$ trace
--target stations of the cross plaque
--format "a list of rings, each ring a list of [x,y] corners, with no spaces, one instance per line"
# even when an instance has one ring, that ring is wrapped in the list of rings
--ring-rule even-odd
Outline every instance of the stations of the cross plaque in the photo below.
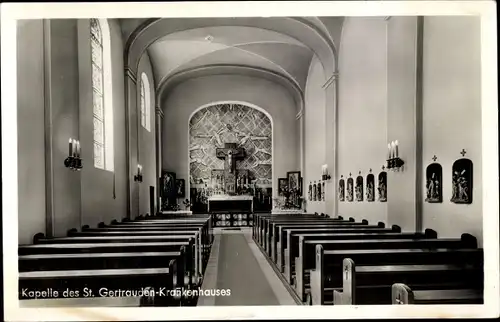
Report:
[[[243,159],[245,156],[245,148],[238,147],[236,143],[225,143],[224,148],[216,148],[216,154],[217,158],[224,160],[224,180],[225,190],[227,194],[232,195],[236,194],[236,183],[237,179],[236,174],[236,161]]]

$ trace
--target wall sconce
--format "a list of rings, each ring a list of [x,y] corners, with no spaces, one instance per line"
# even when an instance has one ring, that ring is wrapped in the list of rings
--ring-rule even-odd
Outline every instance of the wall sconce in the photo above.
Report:
[[[331,178],[330,174],[328,172],[328,164],[327,166],[326,164],[322,166],[322,180],[325,181],[330,180]]]
[[[388,146],[388,152],[387,169],[391,170],[392,169],[398,169],[398,170],[404,165],[404,161],[399,157],[399,144],[397,140],[396,141],[392,141]]]
[[[142,170],[142,165],[138,164],[137,167],[137,173],[134,177],[134,181],[138,182],[142,182],[143,181]]]
[[[79,171],[83,168],[82,164],[81,153],[81,149],[80,142],[77,140],[70,138],[69,141],[69,152],[68,156],[64,161],[64,163],[65,167],[69,168],[74,171]]]

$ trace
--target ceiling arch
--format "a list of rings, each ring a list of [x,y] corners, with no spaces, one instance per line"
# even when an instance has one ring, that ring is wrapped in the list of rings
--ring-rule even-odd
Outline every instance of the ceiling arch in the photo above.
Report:
[[[146,51],[149,55],[155,77],[155,88],[160,92],[164,93],[165,84],[177,83],[180,75],[194,75],[201,72],[215,74],[226,73],[249,74],[269,77],[277,79],[294,91],[298,90],[303,98],[309,66],[313,56],[317,56],[323,66],[327,78],[336,71],[336,52],[335,45],[326,27],[321,20],[316,17],[301,18],[291,17],[244,17],[240,18],[188,18],[134,19],[121,19],[122,33],[126,39],[125,58],[126,70],[136,76],[139,60]],[[177,81],[169,81],[173,77]]]

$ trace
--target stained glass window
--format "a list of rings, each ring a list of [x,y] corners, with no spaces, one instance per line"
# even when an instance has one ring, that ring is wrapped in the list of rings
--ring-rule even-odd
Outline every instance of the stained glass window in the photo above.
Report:
[[[103,43],[101,27],[97,19],[90,19],[92,63],[92,77],[93,99],[93,106],[94,146],[94,166],[98,168],[104,169],[105,161],[105,134],[104,100],[103,73]]]
[[[141,124],[147,131],[151,131],[150,116],[150,108],[151,110],[149,94],[150,95],[149,81],[145,73],[142,73],[141,77],[140,86],[140,108],[141,120]]]

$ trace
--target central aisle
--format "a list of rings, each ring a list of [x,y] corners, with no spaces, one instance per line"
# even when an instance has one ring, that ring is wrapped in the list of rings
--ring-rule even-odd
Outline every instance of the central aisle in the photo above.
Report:
[[[240,305],[280,305],[260,266],[253,254],[243,233],[227,231],[219,236],[221,238],[219,251],[217,279],[217,289],[227,289],[231,290],[231,296],[220,296],[215,299],[215,305],[219,306]]]

